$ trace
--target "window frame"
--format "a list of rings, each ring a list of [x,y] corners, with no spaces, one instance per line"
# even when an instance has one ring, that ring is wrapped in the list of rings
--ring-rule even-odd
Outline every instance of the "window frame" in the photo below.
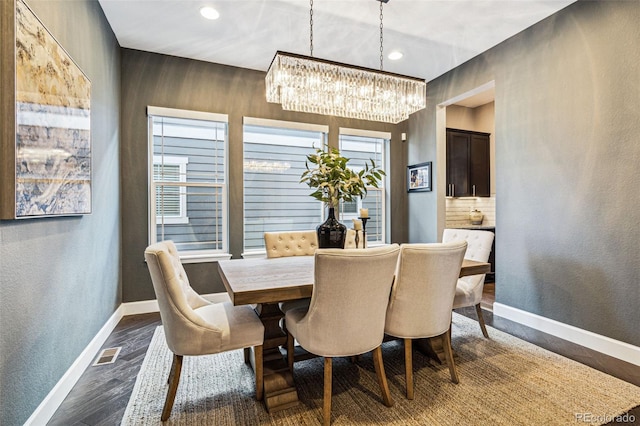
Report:
[[[296,122],[270,119],[251,117],[243,117],[243,163],[245,158],[245,141],[244,132],[245,126],[250,126],[267,127],[275,129],[297,130],[315,132],[321,133],[321,139],[318,146],[314,148],[325,146],[328,140],[329,125],[306,123],[308,122]],[[254,258],[263,257],[266,253],[266,249],[248,249],[245,247],[246,227],[247,225],[245,207],[245,174],[243,169],[242,188],[243,186],[243,222],[242,243],[243,249],[242,258]],[[322,203],[318,202],[318,209],[320,218],[318,224],[322,223],[326,219]],[[313,192],[309,189],[309,193]]]
[[[153,172],[155,175],[155,166],[163,167],[170,166],[178,166],[178,171],[179,181],[163,181],[160,179],[153,179],[154,188],[157,189],[157,182],[163,182],[163,186],[175,186],[179,188],[178,195],[179,216],[168,216],[164,214],[162,216],[163,223],[170,224],[184,224],[189,223],[189,218],[187,215],[186,194],[186,172],[188,161],[187,157],[164,155],[166,156],[153,155]],[[156,195],[158,191],[154,191],[153,194],[157,213],[158,208]]]
[[[380,192],[381,212],[381,237],[379,241],[371,242],[367,242],[367,246],[383,245],[388,243],[389,228],[390,220],[390,212],[387,207],[387,203],[389,195],[389,177],[391,174],[389,168],[389,145],[391,141],[391,132],[386,132],[362,129],[344,128],[340,127],[338,133],[338,147],[342,153],[341,136],[351,136],[382,139],[381,150],[381,164],[377,164],[386,174],[381,181],[380,188],[368,186],[367,189],[368,193],[375,192]],[[346,222],[346,220],[354,219],[358,217],[360,213],[354,214],[350,213],[344,214],[342,210],[342,202],[340,208],[340,217],[342,222]],[[363,207],[363,199],[357,198],[357,211]]]
[[[186,193],[188,187],[203,187],[220,188],[222,204],[220,211],[222,219],[221,229],[222,239],[222,249],[181,250],[179,254],[182,263],[199,263],[230,259],[229,246],[229,239],[228,214],[229,209],[228,190],[229,181],[228,164],[229,153],[228,128],[228,115],[224,114],[198,111],[185,110],[151,106],[147,106],[148,133],[147,137],[148,141],[147,145],[148,177],[147,187],[148,193],[148,240],[150,245],[158,241],[157,229],[158,223],[156,219],[156,182],[154,178],[154,167],[158,158],[170,158],[175,156],[154,155],[154,144],[153,119],[157,117],[194,120],[224,123],[224,155],[222,155],[224,183],[215,182],[195,182],[191,183],[186,180],[186,166],[188,160],[185,164],[185,178],[184,183],[175,183],[185,190],[185,215],[187,219],[186,223],[189,223],[186,208]],[[173,224],[186,222],[168,222],[165,217],[163,224]]]

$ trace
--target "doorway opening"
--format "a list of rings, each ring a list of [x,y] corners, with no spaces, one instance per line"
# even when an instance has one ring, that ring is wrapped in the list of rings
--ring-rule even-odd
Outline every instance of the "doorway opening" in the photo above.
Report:
[[[439,236],[447,228],[485,229],[496,233],[496,188],[495,146],[496,142],[495,119],[495,82],[491,81],[474,89],[451,98],[439,105],[436,112],[437,150],[437,157],[438,163],[446,166],[437,168],[437,188],[438,208],[437,215]],[[489,134],[489,157],[490,197],[460,196],[453,196],[448,188],[447,171],[447,129],[452,129]],[[495,273],[487,275],[483,294],[482,307],[491,311],[495,297]],[[475,210],[482,211],[483,219],[480,226],[471,224],[470,213]],[[492,271],[495,272],[495,241],[490,260],[492,264]]]

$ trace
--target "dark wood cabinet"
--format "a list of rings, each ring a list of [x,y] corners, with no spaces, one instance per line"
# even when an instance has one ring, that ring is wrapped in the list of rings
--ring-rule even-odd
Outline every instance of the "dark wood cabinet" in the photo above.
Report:
[[[489,138],[490,134],[477,132],[453,129],[447,129],[447,156],[447,196],[458,197],[473,196],[490,197],[490,147]]]

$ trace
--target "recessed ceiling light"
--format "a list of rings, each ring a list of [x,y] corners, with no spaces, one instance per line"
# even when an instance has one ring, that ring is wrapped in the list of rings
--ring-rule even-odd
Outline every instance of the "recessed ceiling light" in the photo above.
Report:
[[[403,53],[399,51],[393,51],[389,53],[388,58],[388,59],[393,60],[398,60],[402,58],[403,57]]]
[[[218,11],[215,9],[211,7],[207,6],[200,8],[200,12],[203,17],[207,19],[213,20],[218,19],[220,15]]]

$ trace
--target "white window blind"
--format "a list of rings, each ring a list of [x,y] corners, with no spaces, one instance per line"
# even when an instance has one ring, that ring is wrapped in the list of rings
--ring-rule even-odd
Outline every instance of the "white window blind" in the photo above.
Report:
[[[227,131],[226,116],[197,112],[149,107],[150,181],[149,201],[150,223],[149,239],[151,243],[164,240],[173,240],[182,256],[208,260],[206,254],[224,253],[228,252],[227,211],[226,135]]]
[[[188,161],[187,157],[172,157],[168,156],[162,157],[154,156],[154,182],[162,182],[164,185],[156,185],[156,217],[162,218],[166,224],[175,223],[188,223],[188,218],[186,214],[186,188],[178,183],[186,181],[186,166]],[[176,186],[171,186],[173,182]]]
[[[350,159],[348,166],[357,171],[364,168],[365,163],[370,165],[370,160],[374,161],[377,166],[388,172],[385,167],[385,150],[391,134],[380,132],[375,132],[363,130],[340,129],[339,144],[341,155]],[[385,231],[386,227],[385,190],[385,179],[383,179],[379,188],[368,187],[366,197],[349,203],[341,203],[341,222],[347,226],[352,227],[352,219],[358,217],[360,208],[368,208],[369,218],[366,225],[367,240],[368,244],[385,243],[386,239]]]
[[[314,152],[314,147],[322,147],[326,137],[326,128],[298,123],[276,122],[267,120],[245,119],[243,134],[244,142],[244,252],[264,250],[263,232],[303,230],[315,229],[322,221],[322,204],[309,195],[312,191],[307,185],[299,182],[305,167],[306,156]]]

